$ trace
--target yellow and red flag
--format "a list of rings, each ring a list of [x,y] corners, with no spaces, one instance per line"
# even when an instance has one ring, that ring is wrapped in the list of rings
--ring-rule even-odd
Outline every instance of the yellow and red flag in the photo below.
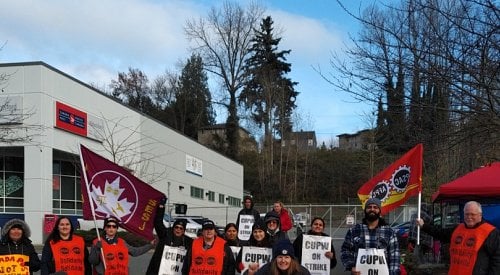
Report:
[[[358,195],[363,205],[369,198],[374,197],[380,199],[382,203],[381,215],[387,213],[404,203],[410,197],[418,194],[422,189],[422,173],[423,151],[423,144],[418,144],[399,159],[386,168],[359,188]]]

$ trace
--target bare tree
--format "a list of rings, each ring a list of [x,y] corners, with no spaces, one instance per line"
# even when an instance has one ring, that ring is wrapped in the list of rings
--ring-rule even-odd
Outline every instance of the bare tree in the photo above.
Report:
[[[0,73],[0,80],[0,142],[9,144],[16,143],[22,143],[26,142],[31,144],[35,143],[35,137],[40,136],[44,126],[39,124],[28,124],[29,118],[35,115],[35,108],[24,108],[22,102],[24,98],[20,96],[4,95],[3,94],[8,87],[8,82],[11,75],[7,73]],[[0,50],[4,47],[2,46]]]
[[[93,131],[96,135],[98,139],[102,141],[103,150],[111,155],[112,161],[126,168],[144,181],[150,184],[163,181],[167,178],[168,172],[166,168],[155,170],[150,170],[154,167],[153,163],[159,163],[158,158],[160,157],[154,150],[156,142],[152,141],[148,143],[146,138],[136,138],[140,133],[141,123],[132,129],[123,126],[123,121],[128,117],[119,117],[121,118],[103,120],[102,128],[93,128]],[[139,148],[152,148],[146,151],[139,150]]]
[[[227,96],[217,102],[227,108],[228,114],[226,125],[227,129],[228,155],[234,158],[238,155],[238,132],[239,122],[237,106],[237,101],[238,95],[244,83],[245,75],[243,67],[245,61],[248,57],[251,40],[253,33],[253,29],[261,18],[263,11],[258,5],[252,4],[245,9],[233,2],[224,2],[221,9],[212,8],[209,12],[207,17],[196,20],[189,20],[185,26],[185,32],[188,38],[196,43],[192,50],[202,57],[205,69],[219,78]]]
[[[333,85],[361,100],[380,104],[379,123],[386,127],[381,132],[396,134],[403,132],[408,136],[402,142],[402,150],[420,141],[426,144],[426,160],[430,162],[427,166],[443,171],[437,166],[450,165],[445,180],[488,162],[500,159],[500,84],[500,43],[499,39],[500,15],[498,5],[493,1],[449,1],[411,0],[381,9],[372,6],[360,16],[353,15],[362,25],[360,36],[352,39],[354,46],[345,51],[348,57],[345,61],[337,54],[332,60],[332,66],[336,73],[324,77]],[[391,123],[390,117],[397,118],[398,123]]]

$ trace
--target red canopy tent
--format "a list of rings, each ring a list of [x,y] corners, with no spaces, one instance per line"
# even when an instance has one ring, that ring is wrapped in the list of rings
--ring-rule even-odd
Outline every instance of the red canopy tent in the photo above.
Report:
[[[492,200],[496,201],[500,200],[500,162],[494,162],[494,163],[484,166],[450,182],[440,186],[437,192],[434,193],[432,197],[433,202],[454,201],[458,200],[462,201],[467,200]]]

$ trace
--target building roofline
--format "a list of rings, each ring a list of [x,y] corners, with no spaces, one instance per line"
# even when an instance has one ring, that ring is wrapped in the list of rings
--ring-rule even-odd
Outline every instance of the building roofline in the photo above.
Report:
[[[73,81],[79,84],[84,86],[89,89],[112,100],[117,103],[143,116],[154,121],[171,130],[199,144],[216,153],[237,163],[242,164],[242,163],[227,156],[205,145],[200,143],[196,140],[186,135],[178,130],[171,127],[163,122],[144,113],[126,104],[94,87],[54,67],[42,61],[29,61],[27,62],[18,62],[0,63],[0,67],[26,66],[42,66],[63,76],[68,78]]]

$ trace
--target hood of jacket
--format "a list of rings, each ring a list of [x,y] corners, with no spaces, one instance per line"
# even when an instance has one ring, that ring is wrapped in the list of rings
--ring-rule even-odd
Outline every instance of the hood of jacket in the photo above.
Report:
[[[1,232],[2,238],[6,238],[11,228],[15,225],[20,225],[23,231],[23,234],[25,238],[30,238],[31,234],[30,228],[29,227],[26,222],[20,219],[12,219],[8,221],[7,221],[3,227],[2,226]]]

